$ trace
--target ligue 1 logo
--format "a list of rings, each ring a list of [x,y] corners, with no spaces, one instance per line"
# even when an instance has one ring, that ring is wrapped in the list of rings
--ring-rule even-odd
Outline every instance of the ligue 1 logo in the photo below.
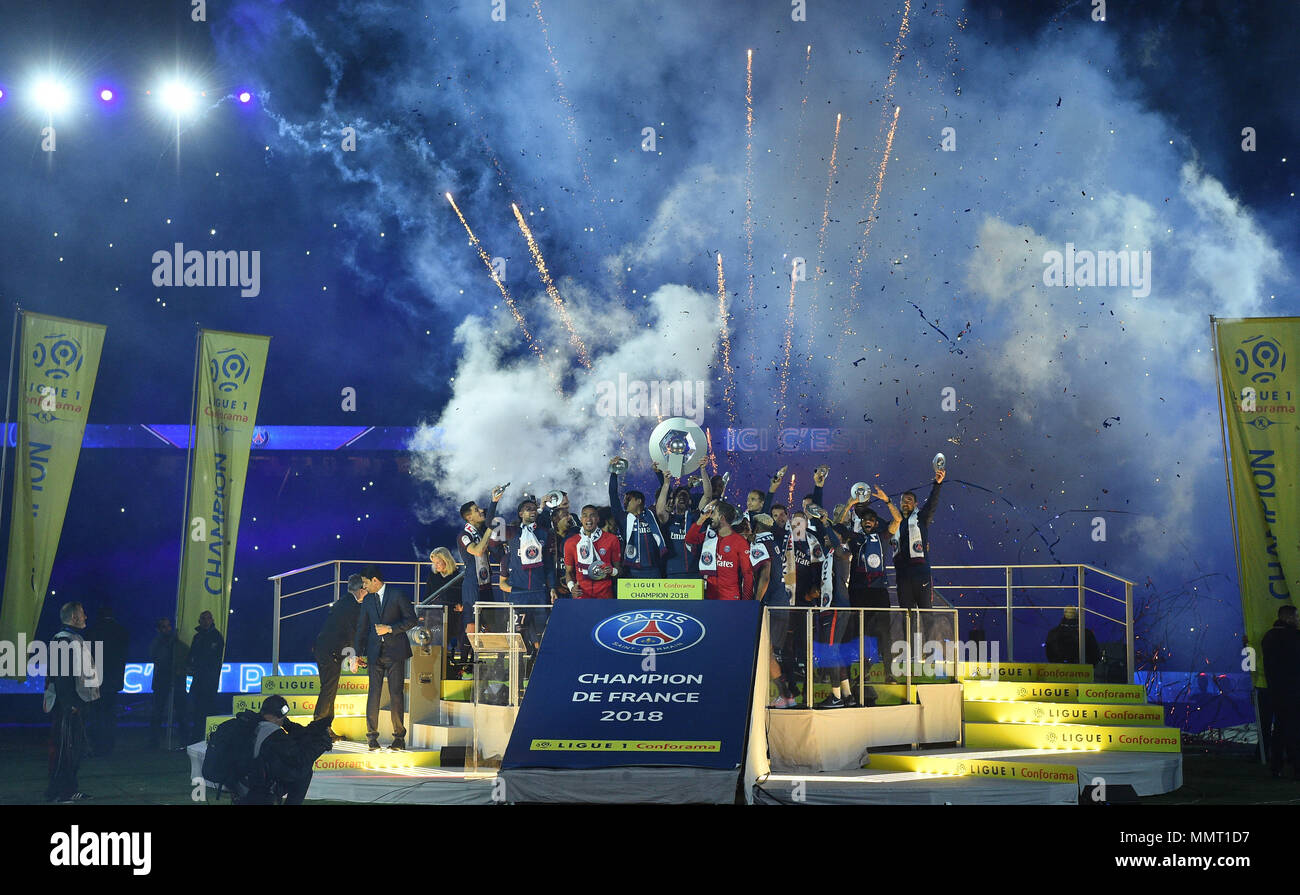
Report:
[[[1028,696],[1028,690],[1024,687],[1020,687],[1017,691],[1018,697],[1023,698]]]
[[[606,618],[593,628],[592,635],[595,642],[609,650],[627,655],[641,656],[646,648],[651,648],[659,655],[682,651],[700,643],[706,634],[705,625],[694,617],[682,613],[661,611],[640,611],[623,613]]]
[[[238,390],[241,385],[247,381],[250,373],[250,365],[246,355],[234,348],[226,348],[218,351],[210,362],[209,371],[212,382],[217,384],[217,388],[224,393]]]
[[[33,348],[32,357],[33,366],[38,369],[42,369],[44,376],[57,380],[66,379],[81,368],[83,359],[80,341],[72,337],[61,333],[42,337]]]
[[[1285,370],[1286,358],[1278,343],[1261,334],[1244,340],[1235,353],[1234,360],[1236,369],[1239,374],[1251,373],[1250,378],[1252,382],[1266,384],[1275,381],[1278,373]],[[1252,368],[1256,368],[1252,374]]]

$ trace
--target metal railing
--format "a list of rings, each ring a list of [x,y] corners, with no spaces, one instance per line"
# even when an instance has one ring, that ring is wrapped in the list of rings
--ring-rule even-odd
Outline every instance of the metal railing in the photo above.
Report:
[[[1083,563],[1067,564],[931,565],[934,598],[940,605],[926,612],[956,613],[952,639],[962,641],[962,615],[1000,615],[1004,618],[1006,650],[1005,661],[1016,661],[1016,612],[1075,609],[1079,618],[1077,656],[1085,660],[1089,619],[1100,619],[1122,627],[1125,650],[1125,678],[1132,683],[1135,666],[1132,596],[1135,582]],[[433,600],[458,581],[464,572],[462,563],[457,563],[458,573],[435,593],[420,596],[429,578],[423,574],[427,561],[372,562],[356,560],[330,560],[268,577],[274,585],[272,662],[275,674],[279,672],[282,621],[327,608],[341,595],[346,578],[344,566],[360,569],[372,564],[384,569],[398,567],[407,570],[408,578],[394,578],[387,583],[412,586],[416,611],[433,606]],[[286,600],[328,590],[330,601],[284,613]],[[328,569],[325,581],[286,592],[292,578]],[[1068,575],[1071,580],[1053,583],[1029,583],[1022,579],[1035,573]],[[835,607],[841,611],[883,612],[901,609]],[[1044,604],[1033,599],[1040,593],[1050,600]],[[493,581],[499,571],[499,564],[493,564]],[[768,607],[774,609],[806,609],[802,607]],[[912,642],[910,621],[906,641]],[[448,633],[444,624],[444,648]]]
[[[273,584],[272,668],[275,675],[280,673],[281,626],[284,621],[324,609],[328,610],[343,594],[348,576],[370,565],[377,566],[386,576],[392,566],[402,570],[397,574],[411,576],[386,578],[384,583],[412,587],[413,605],[417,613],[432,606],[431,600],[460,578],[463,569],[435,593],[423,598],[421,594],[430,579],[424,573],[429,561],[329,560],[268,577]],[[290,579],[329,569],[321,582],[286,592],[286,585]],[[317,599],[323,598],[327,592],[330,599],[304,608],[296,608],[286,614],[284,601],[310,594],[318,594]],[[446,637],[445,624],[443,643],[445,656]],[[289,586],[298,586],[296,580]]]
[[[933,591],[950,605],[966,613],[1001,614],[1005,623],[1007,661],[1016,661],[1015,616],[1016,611],[1076,610],[1078,619],[1077,660],[1086,664],[1086,643],[1089,619],[1106,621],[1122,627],[1127,681],[1132,684],[1135,667],[1133,616],[1133,581],[1086,564],[1016,564],[998,565],[932,566]],[[1056,583],[1026,583],[1023,579],[1029,570],[1047,570],[1061,574],[1073,573],[1071,581]],[[971,573],[969,578],[988,577],[988,582],[940,583],[941,573]],[[1032,601],[1033,594],[1051,591],[1050,597],[1065,596],[1046,603]],[[1018,571],[1022,580],[1017,581]]]

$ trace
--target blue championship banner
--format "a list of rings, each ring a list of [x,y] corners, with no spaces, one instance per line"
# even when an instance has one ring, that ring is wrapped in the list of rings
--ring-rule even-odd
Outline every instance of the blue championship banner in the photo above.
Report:
[[[634,766],[678,766],[730,770],[742,765],[749,721],[762,607],[753,601],[699,601],[681,610],[659,601],[559,600],[554,606],[539,656],[502,763],[502,769],[521,768],[583,769]]]

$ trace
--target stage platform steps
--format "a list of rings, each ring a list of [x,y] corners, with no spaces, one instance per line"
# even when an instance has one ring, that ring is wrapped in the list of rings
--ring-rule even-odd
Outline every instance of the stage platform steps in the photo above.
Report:
[[[992,666],[963,665],[961,673],[980,677],[962,680],[962,744],[911,751],[870,751],[864,768],[820,773],[777,768],[760,784],[759,801],[769,804],[796,802],[820,804],[1078,804],[1081,791],[1097,781],[1112,786],[1131,786],[1138,796],[1158,795],[1178,789],[1182,783],[1181,731],[1164,725],[1163,707],[1148,704],[1142,686],[1093,682],[1092,666],[1045,663],[1002,663]]]
[[[759,783],[755,804],[1040,804],[1077,805],[1082,789],[1104,779],[1107,786],[1131,786],[1139,797],[1174,791],[1182,785],[1182,754],[1115,752],[1069,753],[1040,749],[992,750],[961,748],[872,754],[868,768],[834,773],[793,774],[774,772]],[[1011,775],[1010,768],[1028,768],[1033,776]]]
[[[1114,751],[1176,753],[1181,751],[1181,730],[1165,726],[1162,706],[1146,704],[1144,690],[1138,685],[1095,683],[1092,666],[1045,663],[999,663],[989,668],[966,667],[988,679],[963,681],[963,745],[978,749],[1025,749],[1106,752]]]

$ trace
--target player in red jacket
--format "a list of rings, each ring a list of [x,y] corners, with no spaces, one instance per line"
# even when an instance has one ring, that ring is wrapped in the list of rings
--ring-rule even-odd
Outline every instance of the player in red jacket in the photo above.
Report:
[[[750,545],[745,537],[733,531],[731,524],[737,517],[736,508],[724,501],[716,501],[705,515],[710,527],[702,528],[703,519],[696,521],[687,532],[686,542],[698,548],[700,576],[706,581],[705,598],[725,600],[754,599],[754,580],[750,554]]]
[[[619,540],[617,536],[600,528],[598,510],[594,505],[583,506],[581,517],[581,529],[576,536],[571,536],[564,545],[564,552],[570,595],[575,598],[610,599],[614,597],[615,582],[621,557]]]

